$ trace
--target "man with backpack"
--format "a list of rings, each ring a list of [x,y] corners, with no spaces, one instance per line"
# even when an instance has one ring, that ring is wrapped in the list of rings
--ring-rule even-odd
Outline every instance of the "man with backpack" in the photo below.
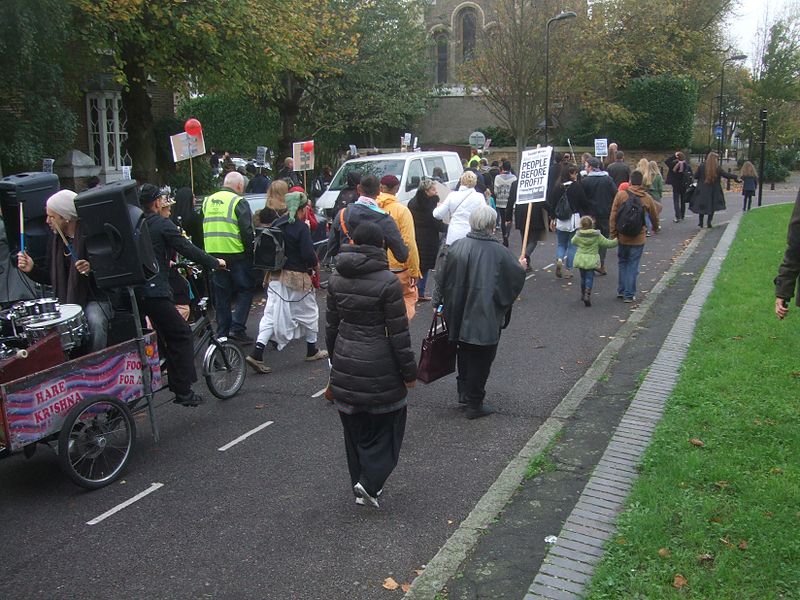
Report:
[[[649,214],[654,234],[660,230],[659,212],[654,201],[643,189],[643,174],[637,170],[631,173],[630,186],[625,190],[618,192],[614,199],[609,219],[610,237],[618,239],[618,263],[619,275],[617,297],[623,299],[625,303],[634,303],[640,262],[646,238],[645,214]]]
[[[618,188],[609,175],[601,169],[601,163],[598,158],[590,157],[586,162],[586,175],[580,179],[590,205],[594,207],[595,214],[591,215],[595,220],[595,225],[604,237],[610,236],[609,220],[612,204]],[[606,275],[605,262],[607,249],[603,246],[599,252],[601,261],[600,266],[596,271],[601,275]]]
[[[380,191],[379,180],[373,175],[364,175],[357,187],[359,199],[340,210],[333,219],[328,241],[328,254],[332,257],[338,254],[342,246],[353,244],[352,233],[360,223],[366,221],[373,222],[379,225],[384,233],[385,247],[391,250],[398,262],[405,263],[409,256],[409,249],[404,242],[398,227],[391,215],[379,207],[376,199]]]

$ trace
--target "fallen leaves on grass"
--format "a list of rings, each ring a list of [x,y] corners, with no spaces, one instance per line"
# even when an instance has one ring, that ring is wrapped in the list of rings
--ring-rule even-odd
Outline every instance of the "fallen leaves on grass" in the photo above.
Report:
[[[715,523],[722,523],[722,518],[718,516],[714,516],[709,519],[710,522]]]
[[[800,378],[800,371],[793,371],[792,373],[791,371],[791,376],[795,378]]]
[[[738,548],[741,550],[746,550],[748,547],[748,542],[745,540],[741,540],[739,544],[738,543]]]
[[[729,482],[724,480],[720,480],[722,481],[716,481],[714,485],[721,490],[723,490],[729,487]]]
[[[719,538],[721,539],[719,541],[729,548],[733,548],[735,546],[725,537],[723,538]]]
[[[740,335],[735,335],[737,336],[732,336],[731,340],[739,341],[743,339],[744,338]]]
[[[697,447],[704,447],[704,445],[705,445],[703,441],[697,438],[691,438],[690,440],[689,438],[689,443]]]
[[[770,471],[771,474],[775,475],[779,475],[783,473],[783,469],[779,467],[773,467]]]
[[[397,589],[401,586],[391,577],[389,577],[384,580],[382,587],[388,590],[392,591]]]
[[[680,589],[688,585],[688,580],[684,576],[680,574],[676,574],[672,584],[675,589]]]
[[[660,548],[658,551],[658,555],[662,558],[667,558],[671,556],[671,553],[669,549],[665,548]]]

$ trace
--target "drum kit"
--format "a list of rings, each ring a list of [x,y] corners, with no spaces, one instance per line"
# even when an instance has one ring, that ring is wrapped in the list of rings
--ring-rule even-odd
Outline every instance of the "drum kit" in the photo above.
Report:
[[[0,312],[0,361],[21,355],[21,351],[52,333],[58,333],[63,351],[68,354],[81,347],[89,333],[87,322],[81,306],[73,304],[60,304],[56,298],[43,298],[18,302],[7,309]]]

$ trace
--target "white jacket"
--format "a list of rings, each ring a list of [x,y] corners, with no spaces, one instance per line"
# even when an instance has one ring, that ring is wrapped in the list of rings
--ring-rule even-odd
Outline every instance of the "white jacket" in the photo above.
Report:
[[[482,204],[486,205],[485,196],[474,189],[461,186],[458,191],[452,192],[433,210],[434,218],[441,220],[449,225],[445,244],[450,245],[459,239],[464,238],[470,231],[469,218],[474,209]]]

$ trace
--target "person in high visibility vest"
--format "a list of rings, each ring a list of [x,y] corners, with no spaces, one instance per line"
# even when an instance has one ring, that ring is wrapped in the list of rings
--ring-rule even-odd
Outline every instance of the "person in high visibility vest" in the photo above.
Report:
[[[254,232],[252,216],[249,204],[242,196],[244,189],[244,177],[234,170],[225,176],[223,188],[205,199],[202,204],[204,245],[206,252],[227,262],[227,269],[215,271],[212,278],[217,322],[217,335],[248,343],[254,340],[246,334],[246,326],[255,286],[252,263]]]

